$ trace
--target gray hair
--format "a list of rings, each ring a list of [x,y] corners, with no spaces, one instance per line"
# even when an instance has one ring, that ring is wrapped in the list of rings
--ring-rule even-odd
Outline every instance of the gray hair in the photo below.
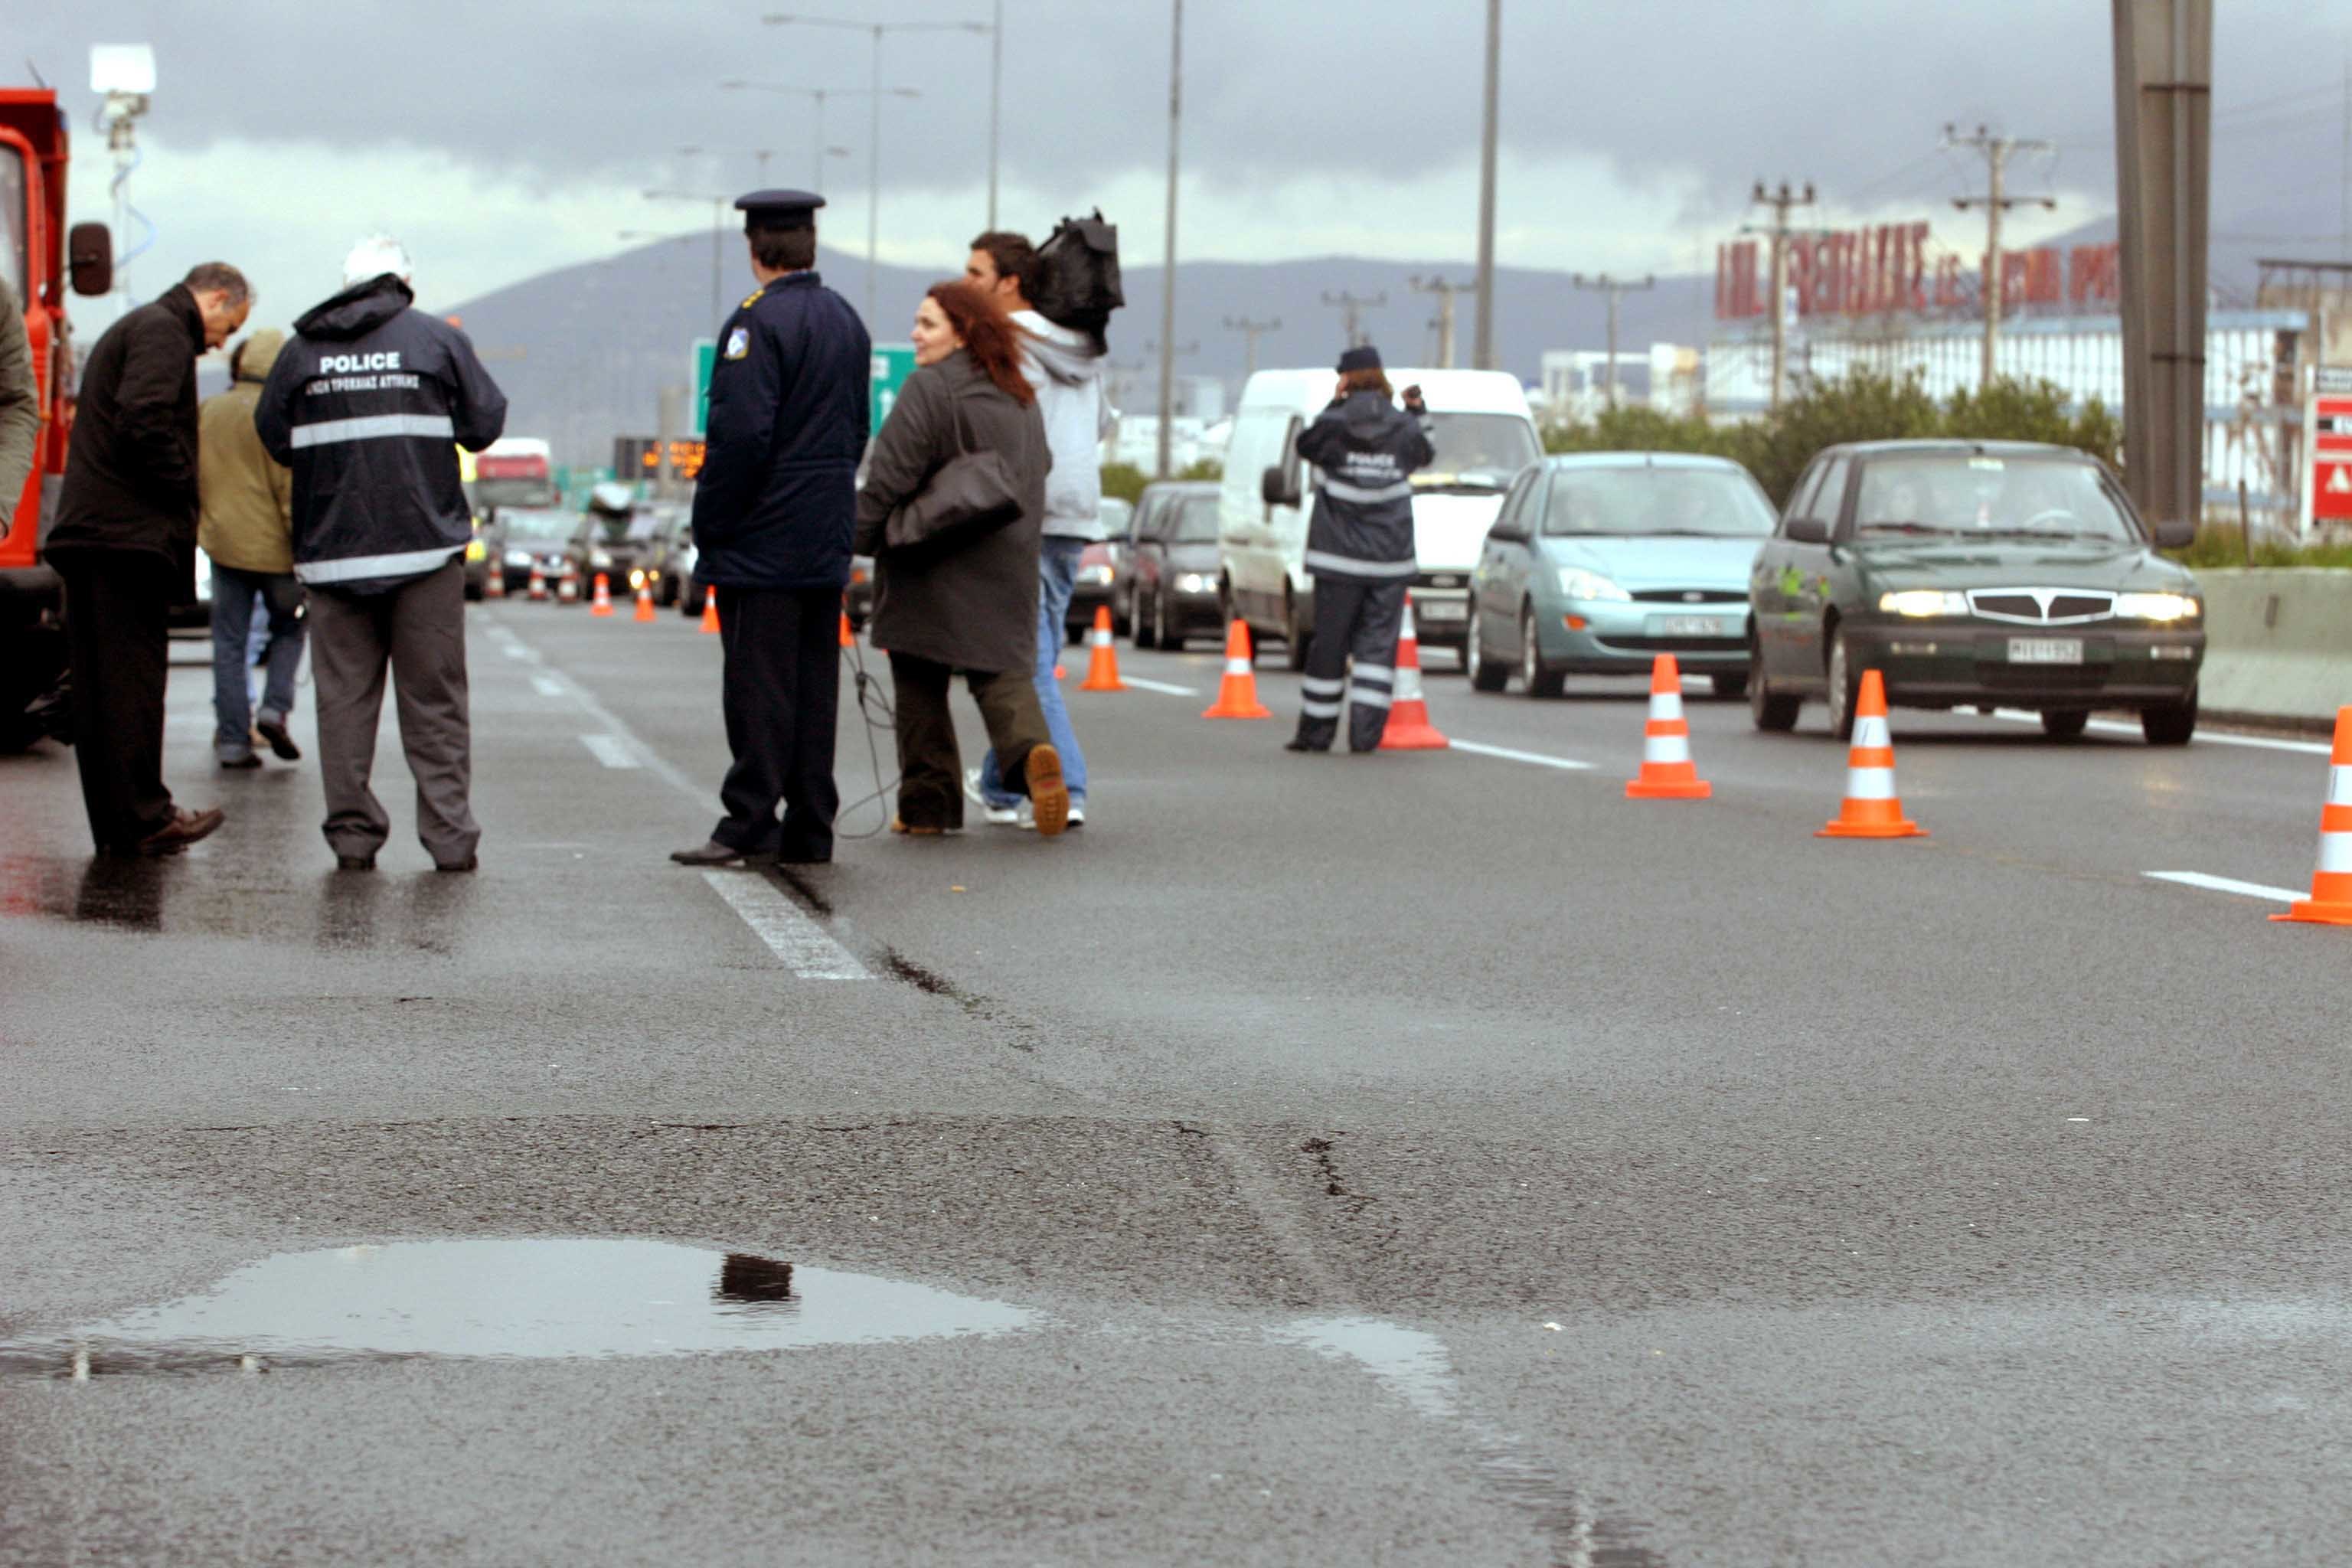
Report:
[[[344,262],[343,279],[345,288],[354,287],[388,272],[406,282],[412,278],[413,265],[404,246],[389,235],[378,233],[364,237],[356,243]]]
[[[192,293],[220,292],[231,307],[245,305],[250,300],[251,291],[247,279],[238,268],[225,262],[214,261],[196,265],[185,276],[182,282]]]

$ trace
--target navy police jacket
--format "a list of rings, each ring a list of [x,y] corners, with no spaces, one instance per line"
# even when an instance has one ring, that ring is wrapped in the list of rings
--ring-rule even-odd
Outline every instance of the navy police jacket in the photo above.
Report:
[[[463,332],[438,317],[414,309],[409,286],[388,272],[342,291],[297,320],[296,332],[271,367],[254,414],[257,432],[274,460],[291,467],[294,573],[304,584],[358,595],[383,591],[437,569],[462,552],[472,537],[471,509],[462,488],[457,447],[479,451],[502,434],[508,405]]]
[[[1297,438],[1297,452],[1317,468],[1315,501],[1303,563],[1310,573],[1370,581],[1410,580],[1417,571],[1411,475],[1433,458],[1426,417],[1399,409],[1373,390],[1362,390],[1333,402]]]
[[[705,584],[750,588],[837,588],[847,583],[856,502],[856,474],[869,435],[870,340],[855,310],[810,270],[776,279],[743,302],[722,328],[710,390],[705,458],[695,490],[692,518],[698,559],[695,574]]]

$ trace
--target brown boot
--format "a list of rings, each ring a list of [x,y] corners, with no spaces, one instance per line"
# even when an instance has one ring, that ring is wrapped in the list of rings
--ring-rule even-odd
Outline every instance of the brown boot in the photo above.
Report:
[[[1024,770],[1036,832],[1045,837],[1061,834],[1068,825],[1070,800],[1064,780],[1058,751],[1050,744],[1039,744],[1029,752]]]

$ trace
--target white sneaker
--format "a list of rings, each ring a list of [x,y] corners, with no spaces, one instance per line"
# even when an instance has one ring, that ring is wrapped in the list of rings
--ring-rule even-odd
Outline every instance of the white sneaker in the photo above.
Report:
[[[964,795],[969,802],[981,807],[984,821],[992,826],[1020,827],[1031,826],[1024,819],[1027,803],[1023,802],[1012,806],[999,806],[990,804],[982,794],[980,787],[981,769],[968,769],[964,777]]]
[[[1084,799],[1074,797],[1070,800],[1067,810],[1066,826],[1072,827],[1082,826],[1086,819]]]

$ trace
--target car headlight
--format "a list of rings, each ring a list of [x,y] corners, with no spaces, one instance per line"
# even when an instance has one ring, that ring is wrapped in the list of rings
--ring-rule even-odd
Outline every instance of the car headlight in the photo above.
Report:
[[[1097,564],[1085,567],[1077,575],[1077,581],[1097,585],[1109,585],[1114,580],[1114,569],[1107,564]]]
[[[469,541],[465,550],[465,559],[468,563],[483,561],[487,556],[487,549],[481,541],[478,538]]]
[[[509,550],[504,556],[505,565],[527,569],[531,563],[532,558],[529,552],[522,550]]]
[[[1185,594],[1195,594],[1210,592],[1214,588],[1214,582],[1209,575],[1198,573],[1187,573],[1178,575],[1177,584],[1179,591]]]
[[[602,549],[593,549],[588,557],[591,567],[608,568],[614,564],[614,558],[608,551]]]
[[[1620,602],[1630,602],[1632,595],[1609,578],[1586,569],[1564,566],[1558,569],[1558,585],[1562,595],[1574,600]]]
[[[628,585],[633,590],[642,588],[647,582],[646,573],[641,569],[633,569],[628,575]]]
[[[2201,604],[2193,597],[2171,592],[2128,592],[2118,595],[2115,605],[2116,614],[2120,618],[2164,622],[2198,619],[2201,614]]]
[[[1966,596],[1963,593],[1924,589],[1885,592],[1879,598],[1878,608],[1883,613],[1915,618],[1967,615],[1969,611]]]

